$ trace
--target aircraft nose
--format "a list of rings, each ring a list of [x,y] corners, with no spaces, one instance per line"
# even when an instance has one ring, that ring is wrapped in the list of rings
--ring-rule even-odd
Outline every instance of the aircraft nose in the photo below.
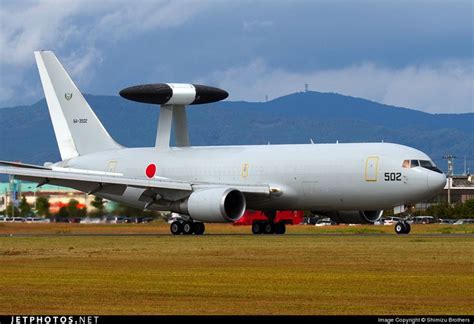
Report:
[[[441,190],[445,187],[446,183],[446,177],[444,173],[429,172],[428,177],[428,188],[434,192],[437,192]]]

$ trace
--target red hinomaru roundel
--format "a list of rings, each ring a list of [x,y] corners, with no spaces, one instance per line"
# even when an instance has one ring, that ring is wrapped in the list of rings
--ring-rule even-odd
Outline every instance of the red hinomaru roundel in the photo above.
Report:
[[[155,176],[156,170],[156,165],[154,164],[149,164],[146,168],[145,172],[147,177],[149,178],[153,178]]]

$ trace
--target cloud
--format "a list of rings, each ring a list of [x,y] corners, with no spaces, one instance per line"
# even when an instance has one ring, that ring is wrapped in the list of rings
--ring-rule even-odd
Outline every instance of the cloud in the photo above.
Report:
[[[267,94],[270,99],[291,93],[304,90],[304,85],[308,84],[310,90],[325,92],[333,92],[367,99],[391,105],[412,108],[433,113],[449,113],[474,112],[474,60],[458,61],[447,61],[430,65],[408,66],[398,69],[381,66],[369,62],[337,69],[316,70],[307,72],[293,72],[282,69],[269,67],[263,59],[257,59],[245,65],[217,71],[198,81],[217,85],[229,91],[231,100],[263,101]]]
[[[85,82],[91,79],[94,71],[91,66],[101,62],[103,44],[114,42],[154,29],[179,26],[208,6],[210,2],[206,1],[185,0],[181,1],[157,1],[145,0],[133,5],[127,0],[107,0],[103,1],[83,0],[43,0],[19,2],[5,0],[0,7],[0,89],[5,89],[0,94],[0,104],[8,103],[15,94],[22,93],[22,97],[26,99],[27,72],[31,72],[34,62],[33,51],[41,49],[51,49],[59,53],[64,52],[63,56],[73,78]]]
[[[194,16],[209,7],[210,1],[189,0],[185,1],[143,1],[136,5],[131,6],[129,0],[108,1],[110,5],[108,9],[92,29],[92,34],[97,36],[98,39],[105,40],[118,40],[125,37],[133,37],[134,35],[159,28],[169,28],[181,25]]]
[[[103,60],[101,52],[94,47],[90,47],[92,48],[87,48],[79,52],[76,51],[71,53],[70,55],[64,58],[63,63],[67,67],[68,73],[74,76],[74,81],[81,83],[88,83],[92,78],[93,74],[90,72],[93,67],[99,65]]]
[[[0,57],[0,64],[11,64],[19,66],[31,63],[33,59],[33,51],[49,45],[56,41],[61,42],[61,36],[67,35],[70,27],[64,23],[66,19],[77,11],[79,7],[77,1],[66,2],[61,5],[53,0],[45,0],[47,1],[35,2],[21,3],[16,7],[10,6],[0,7],[0,47],[4,53]]]
[[[335,6],[330,2],[272,2],[271,6],[243,1],[237,2],[206,0],[143,0],[132,3],[128,0],[1,0],[0,11],[0,106],[31,103],[42,95],[32,51],[40,49],[53,49],[81,88],[99,93],[107,92],[110,73],[118,63],[124,72],[119,76],[125,80],[138,80],[157,77],[149,71],[157,71],[156,75],[184,81],[201,78],[205,83],[218,84],[230,91],[232,99],[263,100],[267,94],[272,98],[303,89],[306,82],[312,90],[337,92],[387,103],[435,112],[473,110],[473,65],[471,45],[472,33],[469,16],[459,14],[472,9],[471,2],[466,1],[467,6],[434,5],[430,2],[408,7],[415,8],[408,17],[392,14],[405,11],[406,6],[381,5],[376,14],[366,15],[366,5],[343,2]],[[447,19],[444,24],[431,24],[433,15],[440,13]],[[359,8],[368,19],[364,25],[354,10]],[[468,61],[446,59],[446,58],[472,58]],[[420,60],[440,63],[417,64]],[[120,60],[123,52],[128,61]],[[385,62],[381,66],[372,62]],[[402,48],[414,48],[408,52]]]
[[[274,24],[274,22],[270,20],[264,20],[262,21],[255,20],[251,21],[243,21],[243,30],[247,32],[252,32],[256,30],[257,29],[262,29],[272,27]]]
[[[9,50],[9,55],[0,55],[0,63],[24,64],[31,61],[33,51],[51,46],[58,47],[70,42],[70,37],[76,42],[85,40],[86,46],[91,47],[91,42],[98,41],[115,40],[148,30],[157,28],[173,27],[181,24],[204,8],[209,3],[202,1],[142,1],[138,4],[132,6],[128,0],[110,0],[106,1],[76,0],[59,1],[55,0],[43,0],[20,3],[15,6],[0,6],[0,48]]]

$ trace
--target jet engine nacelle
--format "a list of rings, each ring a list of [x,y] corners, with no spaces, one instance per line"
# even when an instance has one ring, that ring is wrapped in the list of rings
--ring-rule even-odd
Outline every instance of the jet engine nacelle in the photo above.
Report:
[[[351,224],[372,224],[381,219],[384,210],[379,210],[375,211],[341,211],[329,212],[325,214],[334,221],[338,223]]]
[[[219,223],[234,222],[240,219],[243,215],[246,209],[246,203],[245,196],[239,190],[231,188],[212,188],[210,189],[204,189],[193,192],[188,198],[188,199],[174,206],[174,211],[191,216],[194,220],[211,223]]]

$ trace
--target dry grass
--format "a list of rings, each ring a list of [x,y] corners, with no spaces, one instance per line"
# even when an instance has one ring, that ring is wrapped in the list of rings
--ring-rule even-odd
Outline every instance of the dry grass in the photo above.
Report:
[[[53,236],[0,237],[0,313],[57,314],[326,314],[472,314],[474,310],[474,241],[472,236],[320,235],[254,236],[250,235],[184,236]],[[151,233],[169,233],[166,224],[122,225],[38,224],[4,224],[0,229],[1,233],[26,233],[29,225],[35,225],[29,232],[53,233],[57,230],[67,233],[104,232]],[[207,227],[210,233],[248,233],[249,228],[217,225]],[[289,228],[290,233],[314,233],[321,228],[298,226]],[[432,226],[414,228],[414,232],[437,232],[438,228]],[[365,228],[392,233],[393,227],[378,226]],[[330,227],[323,231],[341,231],[341,227]],[[472,231],[473,227],[468,225],[466,231]],[[350,232],[354,227],[344,227]]]

